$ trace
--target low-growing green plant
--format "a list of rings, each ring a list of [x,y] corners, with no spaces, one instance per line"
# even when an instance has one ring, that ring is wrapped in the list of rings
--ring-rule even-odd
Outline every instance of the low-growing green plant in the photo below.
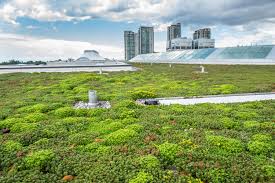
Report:
[[[139,106],[133,101],[131,100],[125,100],[121,101],[113,107],[120,109],[118,108],[123,108],[134,109]]]
[[[174,65],[170,68],[167,64],[133,64],[141,70],[134,72],[112,72],[102,75],[90,73],[30,73],[0,74],[0,182],[61,182],[69,177],[72,182],[183,182],[274,182],[274,156],[275,104],[272,100],[266,101],[226,104],[212,104],[156,106],[145,106],[137,104],[134,100],[138,98],[173,97],[186,97],[228,93],[271,92],[275,81],[275,66],[225,66],[211,65],[207,66],[208,74],[204,75],[193,73],[195,67],[191,65]],[[111,109],[73,109],[74,102],[88,100],[88,91],[92,89],[97,89],[100,101],[107,100],[111,103]],[[39,116],[45,115],[44,119]]]
[[[26,106],[18,109],[18,112],[33,113],[45,113],[49,111],[50,109],[50,107],[48,105],[44,104],[37,104],[30,106]]]
[[[130,110],[126,108],[120,108],[120,109],[116,111],[120,119],[131,118],[136,118],[137,116],[135,111],[134,110]]]
[[[159,150],[160,156],[165,162],[169,163],[174,161],[176,157],[178,152],[180,149],[179,145],[167,142],[164,143],[157,146],[158,150]]]
[[[7,118],[11,113],[11,109],[7,108],[2,108],[0,112],[0,120],[3,120]]]
[[[156,159],[158,158],[152,155],[146,155],[148,156],[144,156],[139,158],[139,162],[142,168],[146,169],[150,169],[148,170],[156,168],[160,166],[160,163],[158,159]]]
[[[146,173],[142,171],[143,172],[139,172],[137,176],[129,181],[129,183],[149,183],[153,180],[153,176],[148,173]]]
[[[92,143],[92,138],[90,134],[88,133],[75,133],[77,134],[73,134],[68,137],[68,141],[70,144],[81,145],[85,145],[90,143],[91,141]]]
[[[211,176],[211,182],[215,183],[228,182],[228,178],[229,176],[227,172],[223,169],[214,168],[216,169],[211,169],[209,172],[209,173]]]
[[[125,143],[131,139],[137,136],[138,135],[137,132],[131,129],[121,129],[119,130],[118,130],[108,135],[107,135],[105,139],[107,144],[113,145]]]
[[[239,120],[253,120],[257,118],[258,117],[260,116],[255,112],[245,112],[239,111],[235,113],[235,118]]]
[[[54,152],[51,150],[39,150],[41,151],[34,152],[27,155],[28,156],[24,158],[25,166],[28,168],[37,168],[41,169],[45,167],[49,161],[51,161],[55,156]]]
[[[88,144],[84,146],[79,146],[77,147],[78,151],[85,152],[95,152],[100,145],[99,143],[94,142],[89,144]]]
[[[165,125],[167,126],[163,126],[160,130],[161,134],[166,134],[170,133],[173,128],[173,126],[169,125]]]
[[[136,90],[131,92],[130,91],[132,99],[136,100],[139,99],[155,98],[156,98],[157,95],[152,91],[138,90]]]
[[[138,124],[132,124],[125,127],[127,129],[131,129],[137,132],[139,132],[143,130],[144,128],[142,125]]]
[[[244,128],[249,129],[255,129],[260,128],[261,124],[259,122],[255,121],[246,121],[243,123],[244,127]]]
[[[7,119],[6,119],[2,121],[0,121],[0,129],[9,128],[11,128],[14,124],[19,123],[24,123],[25,121],[24,119],[20,118],[9,118]]]
[[[186,149],[191,149],[189,148],[194,149],[198,147],[194,142],[193,142],[189,139],[183,139],[181,143],[179,144],[181,145]]]
[[[97,108],[95,109],[91,109],[87,111],[87,116],[90,117],[96,117],[102,115],[106,110],[107,109]]]
[[[15,152],[22,149],[23,147],[21,143],[11,140],[10,140],[6,142],[5,142],[4,146],[4,150],[8,152]]]
[[[86,117],[88,114],[89,110],[85,109],[76,109],[74,113],[75,113],[75,116],[80,117]]]
[[[56,110],[55,111],[55,115],[61,118],[70,117],[74,116],[75,114],[75,110],[71,107],[62,107],[64,108],[60,108]]]
[[[210,89],[210,92],[213,94],[229,94],[233,93],[237,90],[236,86],[235,86],[231,84],[225,84],[221,85],[217,85],[213,88]]]
[[[270,143],[262,141],[250,141],[248,144],[248,149],[251,153],[256,154],[265,154],[269,153],[272,149],[272,145]]]
[[[37,146],[42,146],[43,147],[47,145],[48,145],[50,140],[47,138],[44,138],[40,139],[33,144]]]
[[[216,136],[210,135],[205,137],[210,146],[215,148],[215,149],[219,150],[223,153],[237,153],[242,152],[244,148],[243,145],[240,140],[235,139],[231,138],[229,138],[222,136]]]
[[[101,134],[108,134],[114,131],[121,129],[124,125],[122,122],[118,121],[108,120],[104,120],[106,121],[102,121],[98,123],[93,123],[89,125],[89,131],[94,132]]]
[[[57,124],[61,126],[66,128],[67,131],[73,132],[77,132],[82,131],[88,129],[89,124],[93,122],[93,119],[89,118],[81,117],[66,117],[68,118],[63,118],[63,119],[56,123]]]
[[[18,123],[14,124],[11,128],[11,132],[31,132],[37,129],[37,124],[33,123]]]
[[[272,140],[272,136],[271,135],[263,134],[256,134],[252,136],[252,140],[255,141],[267,142],[271,142]]]
[[[107,154],[111,152],[111,147],[109,146],[104,146],[103,145],[99,146],[96,150],[96,153],[100,155],[103,155]]]
[[[33,123],[42,121],[46,119],[47,119],[47,115],[46,115],[42,113],[30,113],[32,114],[28,114],[24,119],[29,122]]]
[[[102,155],[107,154],[111,152],[111,148],[110,146],[106,146],[101,144],[97,142],[93,142],[93,143],[88,144],[84,146],[81,146],[77,147],[78,151],[82,152],[91,153],[95,153],[99,155]]]
[[[262,129],[269,130],[275,130],[275,123],[273,122],[262,122],[260,125],[261,130]]]
[[[223,128],[232,129],[236,128],[240,126],[240,123],[238,122],[236,122],[229,118],[222,118],[221,121]]]
[[[275,176],[275,166],[270,165],[266,165],[262,167],[262,169],[264,172],[266,176],[274,178]]]

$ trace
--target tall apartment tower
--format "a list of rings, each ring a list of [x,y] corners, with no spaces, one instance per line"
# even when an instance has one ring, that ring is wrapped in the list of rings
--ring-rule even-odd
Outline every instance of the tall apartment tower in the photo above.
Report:
[[[199,39],[211,39],[211,29],[209,28],[203,28],[205,29],[200,29],[195,31],[193,35],[193,38],[194,40]]]
[[[125,56],[125,60],[127,60],[127,61],[131,59],[136,56],[135,41],[135,33],[131,31],[124,31],[124,42]]]
[[[136,37],[138,40],[138,54],[142,54],[153,53],[154,51],[154,28],[152,27],[141,26],[139,29],[138,34]]]
[[[174,24],[168,27],[167,30],[167,50],[171,49],[171,40],[175,39],[176,38],[180,38],[181,36],[181,24],[179,23],[175,24]]]
[[[136,32],[134,36],[135,42],[135,56],[138,55],[139,55],[139,34],[137,33]]]

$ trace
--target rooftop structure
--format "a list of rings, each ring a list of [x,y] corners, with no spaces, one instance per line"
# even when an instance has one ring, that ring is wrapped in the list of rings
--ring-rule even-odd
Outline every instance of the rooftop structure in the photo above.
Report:
[[[196,30],[193,34],[193,38],[194,40],[199,39],[211,39],[211,29],[209,28],[204,28],[202,29]]]
[[[210,48],[215,48],[215,39],[201,38],[199,39],[197,39],[193,40],[193,49],[197,49]]]
[[[172,51],[181,50],[185,50],[192,49],[193,45],[193,40],[185,37],[183,38],[179,37],[181,38],[177,38],[170,40],[170,46],[169,50]]]
[[[125,56],[125,60],[129,60],[136,56],[136,55],[141,54],[153,53],[154,51],[154,28],[152,27],[141,26],[138,31],[138,33],[137,33],[130,31],[124,31],[124,44]]]
[[[167,31],[167,50],[171,49],[172,45],[171,44],[171,40],[178,38],[182,37],[181,36],[181,24],[179,23],[175,24],[174,24],[170,26],[168,26]]]
[[[125,52],[125,60],[129,60],[136,56],[135,51],[136,53],[135,48],[136,45],[135,44],[136,39],[135,41],[135,33],[131,31],[124,31],[124,44],[125,50],[124,48]]]
[[[85,50],[83,54],[81,55],[82,56],[75,61],[83,61],[81,62],[85,61],[83,62],[87,61],[85,62],[89,61],[87,62],[92,61],[105,61],[106,59],[101,56],[100,56],[98,52],[94,50]]]
[[[217,48],[212,48],[192,50],[185,50],[169,52],[155,53],[151,54],[139,55],[129,61],[131,62],[136,62],[159,63],[172,63],[195,64],[245,64],[243,65],[250,64],[267,65],[272,64],[270,65],[275,65],[275,45],[263,45],[261,46],[247,46],[239,47]]]
[[[154,28],[152,27],[148,27],[142,26],[139,28],[138,35],[138,41],[139,39],[138,46],[138,54],[142,54],[153,53],[154,51]]]
[[[195,31],[193,35],[193,39],[192,39],[185,37],[181,37],[181,24],[177,23],[179,24],[169,26],[167,32],[167,42],[166,51],[176,51],[183,50],[198,49],[211,48],[215,48],[215,39],[211,39],[211,29],[209,28],[200,29]]]

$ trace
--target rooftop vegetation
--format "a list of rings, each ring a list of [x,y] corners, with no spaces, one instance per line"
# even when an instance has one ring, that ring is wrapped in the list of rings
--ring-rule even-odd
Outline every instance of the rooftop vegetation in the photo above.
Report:
[[[212,182],[216,183],[227,182],[275,182],[275,144],[274,140],[275,122],[275,101],[269,101],[232,104],[204,104],[189,106],[172,105],[168,106],[139,106],[134,102],[138,98],[208,95],[213,94],[225,94],[251,92],[268,92],[275,91],[275,66],[205,66],[209,74],[198,74],[194,72],[198,66],[188,65],[175,65],[171,68],[167,65],[138,65],[142,69],[137,72],[123,72],[100,75],[93,73],[21,73],[0,75],[0,182],[92,182],[128,182],[133,183],[158,182]],[[72,109],[73,104],[78,101],[87,101],[89,89],[97,90],[100,100],[109,100],[112,105],[112,109]]]

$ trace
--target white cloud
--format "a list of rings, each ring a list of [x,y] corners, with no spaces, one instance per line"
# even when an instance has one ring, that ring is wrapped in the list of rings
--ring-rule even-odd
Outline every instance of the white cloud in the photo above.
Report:
[[[37,26],[29,25],[25,27],[28,29],[32,29],[30,30],[34,29],[38,29],[40,27]]]
[[[166,41],[155,41],[154,47],[155,45],[154,51],[157,52],[165,52],[166,50]]]
[[[241,45],[246,45],[250,43],[275,43],[275,13],[274,9],[275,5],[275,0],[210,0],[193,0],[191,1],[185,0],[87,0],[23,0],[5,0],[0,5],[0,22],[7,22],[14,25],[18,25],[18,17],[28,17],[40,21],[71,21],[75,23],[80,20],[94,19],[99,18],[114,21],[120,21],[133,22],[138,21],[148,25],[153,25],[156,32],[166,32],[168,24],[180,22],[185,26],[192,26],[192,32],[194,27],[210,26],[218,30],[222,26],[226,27],[223,34],[216,41],[218,47]],[[85,49],[98,49],[104,57],[123,58],[123,49],[114,46],[96,45],[90,43],[50,39],[43,39],[10,35],[6,35],[0,39],[0,56],[4,56],[8,58],[15,56],[19,58],[33,59],[37,58],[46,59],[52,59],[68,57],[76,57]],[[165,51],[166,42],[155,40],[155,51]],[[29,26],[28,29],[33,29],[35,26]],[[58,31],[53,25],[53,30]],[[191,36],[189,31],[186,35]]]
[[[57,20],[71,21],[76,19],[81,20],[92,18],[102,18],[114,21],[133,21],[137,20],[152,23],[160,22],[162,23],[175,22],[179,21],[188,24],[204,24],[211,25],[219,23],[230,25],[241,25],[256,20],[266,20],[264,19],[275,17],[274,8],[275,4],[274,0],[221,0],[194,0],[190,1],[184,0],[103,0],[68,0],[64,1],[50,0],[8,0],[0,6],[0,16],[5,21],[12,23],[16,23],[16,17],[28,17],[43,21],[59,21]]]
[[[65,21],[80,20],[85,20],[90,17],[88,16],[82,16],[78,17],[78,16],[75,17],[66,15],[66,11],[64,10],[57,9],[55,10],[52,6],[50,2],[46,0],[10,0],[3,4],[0,8],[0,18],[1,18],[6,22],[13,24],[18,24],[17,19],[19,17],[29,17],[37,20],[44,21],[57,21],[61,20]]]
[[[93,49],[98,51],[103,57],[112,58],[116,58],[120,59],[123,58],[123,49],[114,46],[102,45],[98,45],[87,42],[72,41],[51,39],[36,38],[30,37],[25,37],[20,35],[8,34],[0,33],[0,60],[18,59],[29,60],[53,60],[61,58],[61,59],[74,58],[78,58],[82,52],[86,49]]]
[[[154,26],[154,31],[157,32],[163,32],[167,31],[167,27],[171,25],[173,23],[169,22],[167,23],[153,23],[152,26]]]
[[[247,45],[254,44],[252,45],[259,44],[274,44],[275,42],[275,31],[274,33],[275,27],[275,22],[264,22],[262,23],[256,25],[258,26],[248,24],[244,26],[239,26],[233,27],[232,26],[231,31],[224,32],[220,38],[216,40],[216,46],[219,47],[227,47],[241,45]],[[238,32],[238,34],[235,33],[236,29]],[[230,28],[227,29],[230,30]]]

